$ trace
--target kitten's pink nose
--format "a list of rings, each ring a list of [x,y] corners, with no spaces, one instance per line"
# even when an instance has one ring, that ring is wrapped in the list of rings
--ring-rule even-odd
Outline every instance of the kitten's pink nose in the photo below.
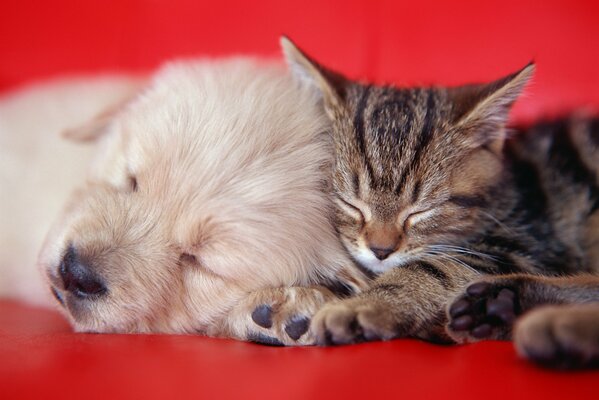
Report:
[[[384,248],[370,247],[370,249],[379,260],[383,260],[385,259],[394,252],[394,247]]]
[[[379,260],[383,260],[387,258],[398,249],[401,239],[400,235],[397,229],[393,224],[376,223],[372,223],[367,228],[365,234],[366,243],[369,248]]]

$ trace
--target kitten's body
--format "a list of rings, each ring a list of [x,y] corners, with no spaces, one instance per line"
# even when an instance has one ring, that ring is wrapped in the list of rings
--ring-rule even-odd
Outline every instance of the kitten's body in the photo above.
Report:
[[[463,86],[458,88],[423,88],[401,89],[358,84],[325,69],[284,41],[283,45],[293,68],[322,92],[327,113],[332,118],[336,152],[334,186],[337,197],[337,226],[347,250],[366,268],[379,275],[369,290],[348,300],[328,304],[313,320],[313,328],[322,342],[340,343],[408,336],[443,342],[465,342],[486,338],[510,338],[515,318],[538,305],[599,302],[599,120],[573,120],[538,125],[507,140],[505,126],[509,109],[532,74],[533,65],[492,84]],[[577,318],[565,318],[573,313],[569,308],[535,311],[519,319],[515,340],[521,352],[530,358],[552,364],[589,365],[599,360],[599,308],[575,306]]]

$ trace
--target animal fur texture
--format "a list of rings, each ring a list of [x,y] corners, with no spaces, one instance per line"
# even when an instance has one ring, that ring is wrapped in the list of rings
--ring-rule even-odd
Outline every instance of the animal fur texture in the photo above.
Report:
[[[38,263],[62,311],[77,331],[188,333],[289,344],[314,343],[305,320],[334,295],[322,285],[340,286],[358,291],[366,281],[341,246],[331,220],[330,181],[332,150],[328,122],[313,91],[300,86],[289,77],[282,66],[246,59],[170,63],[141,86],[134,85],[95,118],[65,133],[73,141],[96,142],[97,150],[85,183],[75,190],[46,238]],[[268,323],[252,312],[258,306],[277,313]],[[260,319],[268,329],[255,324]]]
[[[291,68],[302,81],[320,91],[331,122],[336,156],[333,178],[336,225],[345,247],[362,266],[378,275],[371,288],[355,297],[327,304],[311,321],[319,343],[342,344],[367,340],[415,337],[436,342],[463,343],[486,339],[514,339],[521,355],[548,365],[574,367],[594,365],[599,359],[599,275],[599,119],[575,118],[540,124],[508,135],[506,124],[510,108],[533,74],[534,64],[495,82],[451,88],[435,87],[398,88],[357,83],[319,65],[286,39],[281,41]]]

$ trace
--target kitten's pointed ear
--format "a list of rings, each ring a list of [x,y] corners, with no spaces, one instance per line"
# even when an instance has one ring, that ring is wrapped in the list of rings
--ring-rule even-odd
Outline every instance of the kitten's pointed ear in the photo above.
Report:
[[[110,124],[122,109],[124,108],[141,92],[142,88],[146,83],[146,79],[132,79],[120,89],[113,102],[105,107],[102,111],[86,122],[80,125],[64,130],[61,134],[63,138],[76,142],[89,142],[97,140],[100,137],[108,130]]]
[[[319,64],[311,58],[288,38],[282,35],[280,42],[282,49],[288,65],[293,75],[301,82],[319,90],[328,105],[339,105],[343,100],[345,96],[345,87],[347,80],[341,75],[327,69]]]
[[[478,85],[471,85],[450,89],[449,94],[455,106],[457,121],[456,126],[469,134],[468,139],[471,146],[475,147],[483,145],[487,145],[498,152],[502,149],[505,138],[505,128],[509,115],[510,109],[532,77],[536,66],[531,62],[520,70],[503,78],[488,84]]]

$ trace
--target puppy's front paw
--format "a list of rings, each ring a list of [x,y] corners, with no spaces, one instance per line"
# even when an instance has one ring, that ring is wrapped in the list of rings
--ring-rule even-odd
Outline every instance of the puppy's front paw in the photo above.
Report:
[[[508,281],[495,281],[491,279],[477,282],[468,286],[463,294],[459,296],[450,305],[448,312],[448,322],[447,330],[449,335],[458,343],[466,343],[486,339],[506,340],[510,338],[512,325],[521,311],[519,303],[517,285],[510,285]]]
[[[290,287],[288,288],[266,289],[254,294],[251,301],[248,305],[252,324],[248,329],[247,340],[268,345],[311,345],[315,344],[314,336],[309,330],[311,320],[314,314],[328,301],[335,297],[328,289],[321,287]]]
[[[599,367],[599,305],[571,305],[567,306],[547,306],[535,309],[523,316],[516,324],[514,330],[514,341],[517,351],[521,356],[541,365],[552,368],[567,369]]]
[[[398,327],[390,311],[384,306],[366,299],[354,298],[330,303],[324,306],[313,319],[311,329],[319,345],[336,345],[347,344],[378,340],[388,340],[398,336]]]

